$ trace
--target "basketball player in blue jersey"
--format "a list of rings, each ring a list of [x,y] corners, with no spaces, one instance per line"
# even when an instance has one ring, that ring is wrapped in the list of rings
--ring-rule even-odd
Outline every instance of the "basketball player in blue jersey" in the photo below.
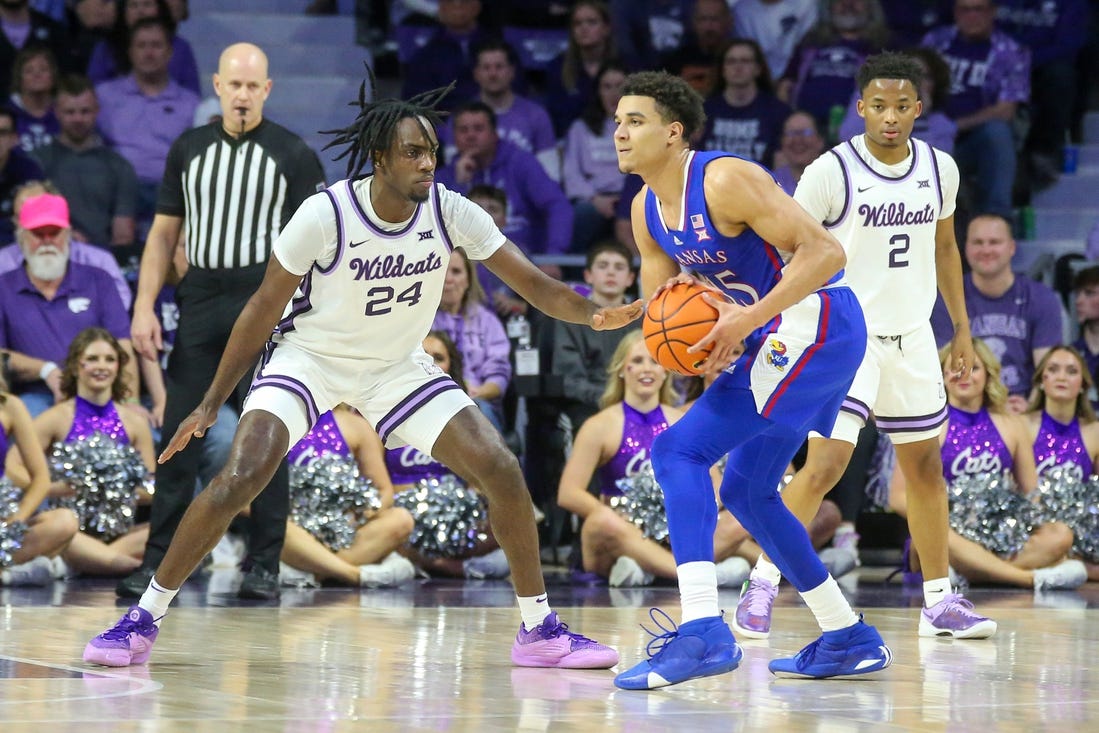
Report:
[[[708,471],[725,453],[730,456],[720,491],[722,501],[796,586],[820,625],[822,636],[791,658],[773,660],[768,667],[778,676],[820,678],[868,674],[889,666],[893,656],[876,630],[855,614],[814,551],[805,529],[783,504],[777,490],[783,472],[810,430],[830,429],[865,351],[866,327],[857,299],[841,281],[845,257],[841,245],[781,190],[768,169],[724,152],[692,152],[688,142],[703,124],[702,100],[685,82],[662,72],[642,72],[628,77],[616,114],[615,140],[621,171],[640,174],[646,185],[632,203],[632,226],[641,256],[641,287],[648,296],[672,281],[700,280],[718,291],[704,296],[720,313],[715,326],[692,350],[713,344],[705,367],[726,366],[741,340],[746,351],[714,381],[682,419],[655,440],[652,455],[655,475],[663,490],[681,597],[682,617],[679,627],[664,630],[649,646],[650,658],[617,676],[615,684],[625,689],[649,689],[733,670],[743,655],[719,609],[712,540],[717,514]]]
[[[438,146],[436,104],[449,89],[428,92],[411,100],[358,101],[359,115],[331,144],[345,144],[349,178],[306,200],[277,239],[265,278],[240,315],[212,383],[198,407],[184,420],[160,457],[162,464],[210,427],[231,389],[262,353],[225,468],[191,504],[146,592],[114,627],[94,638],[85,649],[84,660],[112,667],[147,661],[162,618],[177,590],[224,533],[231,519],[261,491],[286,453],[326,411],[343,401],[355,407],[370,421],[389,448],[408,444],[439,460],[486,494],[493,531],[508,559],[523,621],[510,653],[513,664],[536,667],[609,668],[618,662],[618,652],[568,629],[549,605],[540,566],[538,540],[529,494],[515,456],[471,400],[421,347],[438,307],[452,248],[460,245],[530,303],[552,316],[598,329],[623,327],[641,314],[641,302],[603,309],[540,271],[498,229],[479,206],[433,182]],[[367,161],[373,164],[372,176],[358,176]]]
[[[907,520],[924,579],[924,605],[918,627],[918,635],[984,639],[995,633],[997,623],[976,613],[970,603],[952,589],[948,576],[948,505],[938,437],[947,414],[942,372],[929,319],[939,289],[953,321],[952,368],[959,377],[975,362],[953,220],[959,173],[952,157],[910,136],[922,106],[918,96],[923,69],[917,60],[902,54],[886,53],[868,58],[856,77],[861,94],[857,110],[865,120],[865,133],[840,144],[808,166],[794,194],[795,200],[835,235],[847,250],[846,280],[863,305],[869,334],[866,355],[833,427],[810,438],[806,465],[782,492],[784,503],[805,523],[813,518],[823,498],[843,474],[865,421],[873,412],[879,431],[891,437],[906,484]],[[734,630],[752,638],[767,638],[773,605],[780,570],[762,556],[742,594],[734,619]]]

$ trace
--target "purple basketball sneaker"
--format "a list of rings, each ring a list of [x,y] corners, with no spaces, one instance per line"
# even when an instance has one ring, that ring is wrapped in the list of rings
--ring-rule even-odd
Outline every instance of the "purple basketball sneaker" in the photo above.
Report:
[[[83,655],[84,661],[111,667],[120,667],[145,663],[148,659],[159,630],[149,612],[135,605],[131,607],[114,626],[91,640],[85,648]]]
[[[552,667],[576,669],[607,669],[618,663],[619,655],[615,650],[569,630],[567,625],[561,622],[554,611],[541,624],[528,631],[522,623],[512,648],[511,657],[514,664],[524,667]]]

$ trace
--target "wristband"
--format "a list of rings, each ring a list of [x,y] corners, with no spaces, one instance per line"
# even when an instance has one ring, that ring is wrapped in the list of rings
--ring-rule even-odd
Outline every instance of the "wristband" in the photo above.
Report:
[[[59,368],[57,364],[51,361],[47,361],[42,367],[39,373],[39,376],[43,381],[47,379],[48,375],[55,370]]]

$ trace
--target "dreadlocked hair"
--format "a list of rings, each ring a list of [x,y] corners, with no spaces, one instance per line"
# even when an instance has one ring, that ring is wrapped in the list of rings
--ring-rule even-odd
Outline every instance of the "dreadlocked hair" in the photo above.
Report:
[[[344,150],[333,160],[347,159],[347,178],[359,176],[368,161],[374,165],[378,156],[391,146],[398,123],[405,118],[413,118],[421,128],[427,138],[432,139],[420,118],[426,119],[433,125],[439,125],[446,113],[436,109],[436,105],[455,87],[455,83],[419,94],[406,101],[392,98],[376,100],[376,80],[371,68],[366,64],[367,78],[361,83],[357,100],[349,102],[347,106],[356,106],[360,109],[353,122],[345,128],[319,131],[325,135],[332,135],[333,139],[324,146],[323,150],[344,145]],[[367,82],[369,82],[369,102],[367,95]]]

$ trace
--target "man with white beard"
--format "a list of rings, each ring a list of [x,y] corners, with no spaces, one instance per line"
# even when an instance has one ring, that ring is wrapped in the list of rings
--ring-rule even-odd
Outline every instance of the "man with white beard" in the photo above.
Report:
[[[24,256],[24,267],[0,275],[0,348],[8,357],[16,395],[20,396],[33,416],[43,411],[59,398],[61,371],[58,365],[64,362],[70,343],[81,330],[93,326],[104,327],[118,339],[130,359],[123,365],[131,400],[137,396],[137,374],[130,341],[129,319],[111,277],[100,269],[69,261],[71,234],[68,206],[63,197],[47,193],[27,199],[20,210],[15,236]]]

